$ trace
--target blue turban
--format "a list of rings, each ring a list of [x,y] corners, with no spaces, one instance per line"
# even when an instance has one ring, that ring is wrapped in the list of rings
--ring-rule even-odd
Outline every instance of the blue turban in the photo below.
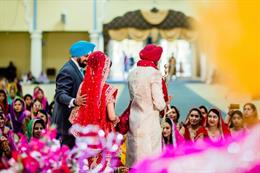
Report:
[[[79,42],[75,42],[70,48],[70,53],[72,57],[80,57],[88,54],[92,52],[93,52],[94,48],[95,48],[95,44],[85,41],[77,41]]]

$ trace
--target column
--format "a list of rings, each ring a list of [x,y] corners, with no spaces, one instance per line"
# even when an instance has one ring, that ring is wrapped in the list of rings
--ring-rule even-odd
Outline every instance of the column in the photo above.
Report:
[[[38,4],[38,0],[33,0],[33,11],[32,24],[31,28],[29,28],[31,39],[31,45],[30,70],[31,71],[33,76],[37,78],[38,78],[40,74],[42,71],[42,32],[38,30],[37,26],[37,22]]]
[[[193,54],[193,57],[191,62],[192,62],[191,70],[192,74],[191,76],[193,79],[197,79],[200,75],[200,65],[198,51],[198,46],[195,44],[197,43],[191,42],[191,46]]]
[[[96,46],[96,50],[100,50],[99,47],[100,47],[99,44],[99,32],[97,31],[92,31],[90,34],[90,38],[91,42],[95,44]]]
[[[38,78],[40,74],[42,71],[42,32],[38,31],[32,31],[31,34],[31,60],[30,69],[34,77]]]
[[[91,42],[92,42],[96,44],[96,50],[104,51],[104,41],[102,33],[103,22],[104,10],[104,6],[106,1],[104,0],[100,1],[94,0],[92,0],[93,5],[92,8],[92,33],[91,31],[90,36]]]

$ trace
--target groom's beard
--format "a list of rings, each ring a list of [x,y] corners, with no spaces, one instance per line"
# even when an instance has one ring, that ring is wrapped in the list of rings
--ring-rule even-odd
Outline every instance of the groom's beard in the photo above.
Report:
[[[82,68],[85,68],[86,66],[87,61],[85,59],[82,63],[80,58],[77,58],[78,65]]]

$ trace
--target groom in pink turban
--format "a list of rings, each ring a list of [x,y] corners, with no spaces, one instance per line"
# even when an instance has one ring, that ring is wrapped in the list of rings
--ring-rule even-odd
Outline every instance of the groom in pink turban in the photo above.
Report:
[[[129,127],[127,145],[127,156],[126,161],[128,167],[132,167],[137,161],[151,155],[160,153],[162,148],[161,144],[161,136],[160,117],[159,112],[163,110],[166,106],[166,101],[164,97],[162,82],[162,76],[160,72],[157,68],[157,64],[161,57],[162,51],[163,51],[161,47],[153,44],[149,44],[142,49],[139,54],[141,60],[138,61],[137,66],[129,75],[128,79],[129,83],[129,89],[131,101],[129,120]]]

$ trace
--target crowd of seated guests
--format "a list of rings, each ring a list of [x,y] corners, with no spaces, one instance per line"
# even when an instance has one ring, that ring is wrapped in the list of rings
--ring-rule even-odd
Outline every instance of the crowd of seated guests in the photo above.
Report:
[[[37,139],[41,138],[43,128],[47,131],[50,126],[51,122],[50,122],[54,104],[53,101],[50,106],[44,94],[43,90],[39,86],[35,87],[35,88],[33,93],[27,93],[23,96],[15,83],[9,83],[4,89],[3,86],[0,90],[0,158],[1,162],[3,157],[9,159],[12,157],[12,152],[16,150],[16,146],[20,141],[20,134],[27,136],[28,142],[33,138]]]
[[[191,143],[196,143],[198,142],[212,144],[217,144],[230,138],[235,138],[244,134],[250,133],[250,129],[259,123],[258,118],[257,110],[255,105],[251,103],[245,103],[242,110],[236,109],[230,109],[226,116],[225,121],[221,111],[216,108],[211,108],[208,110],[204,105],[197,107],[191,108],[183,122],[178,121],[182,115],[177,106],[171,106],[162,120],[162,147],[171,146],[176,148],[178,146],[188,142]],[[12,152],[17,150],[16,146],[20,141],[20,134],[26,135],[29,143],[34,138],[39,140],[42,136],[42,130],[48,131],[51,125],[51,118],[54,105],[54,102],[49,103],[42,88],[38,86],[34,88],[33,93],[26,93],[23,95],[21,88],[14,82],[9,85],[8,87],[0,89],[0,159],[5,158],[9,159],[12,158]],[[120,154],[121,160],[125,160],[125,153]],[[122,146],[126,147],[124,142]]]
[[[162,143],[171,145],[175,147],[175,146],[183,143],[183,141],[191,143],[198,143],[200,142],[208,144],[219,144],[229,139],[234,139],[245,134],[250,133],[250,129],[259,123],[258,115],[256,107],[253,103],[245,103],[241,112],[239,108],[233,109],[229,109],[225,119],[225,121],[221,111],[219,109],[215,108],[208,109],[204,106],[195,107],[190,109],[186,117],[185,121],[180,123],[178,120],[180,116],[180,112],[176,106],[171,106],[171,110],[167,110],[166,117],[162,122],[162,136],[163,138]]]

